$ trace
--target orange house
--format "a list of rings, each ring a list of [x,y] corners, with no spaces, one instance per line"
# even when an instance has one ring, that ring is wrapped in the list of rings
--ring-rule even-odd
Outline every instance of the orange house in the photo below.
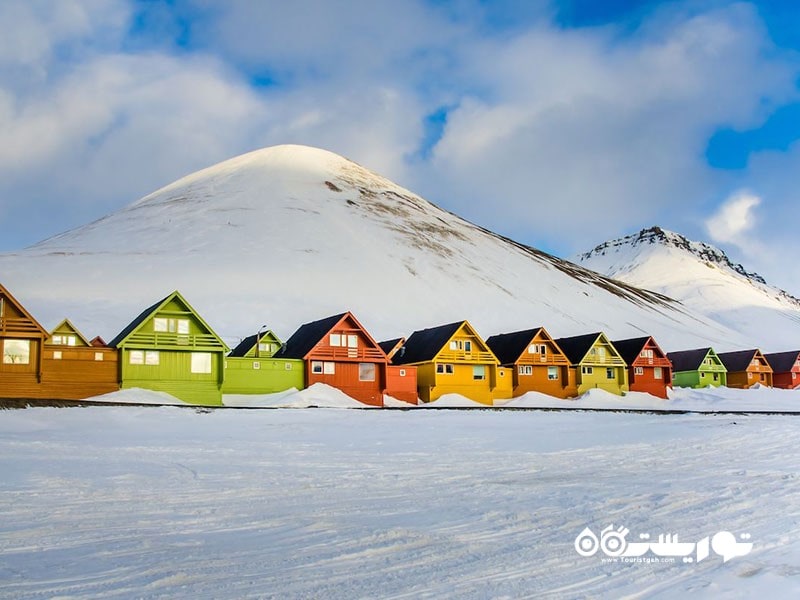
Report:
[[[756,384],[772,387],[772,377],[773,373],[772,368],[760,350],[755,349],[717,354],[728,371],[727,378],[727,387],[748,389]]]
[[[766,354],[764,355],[767,361],[773,369],[773,386],[777,388],[790,389],[797,388],[800,384],[800,351],[783,352]]]
[[[672,387],[672,363],[663,351],[651,336],[615,341],[611,341],[614,347],[628,366],[630,391],[645,392],[660,398],[667,399],[667,389]]]
[[[96,338],[90,342],[81,333],[69,320],[64,319],[51,333],[44,346],[44,364],[41,389],[43,396],[50,398],[65,399],[82,399],[119,390],[118,373],[118,351],[102,344]]]
[[[0,285],[0,356],[0,398],[43,398],[41,386],[43,371],[43,356],[42,347],[49,334],[10,293],[6,288]]]
[[[302,359],[305,363],[305,387],[318,383],[323,383],[337,388],[346,394],[363,403],[376,406],[383,406],[383,393],[396,397],[399,391],[389,386],[387,375],[389,360],[383,350],[351,313],[347,312],[302,325],[287,341],[275,357]],[[396,373],[397,378],[413,377],[414,371],[406,368],[401,375],[400,368]]]
[[[394,398],[413,404],[418,404],[419,400],[417,386],[417,367],[408,365],[396,365],[392,364],[393,357],[399,353],[404,353],[406,338],[402,337],[386,341],[380,342],[379,345],[386,355],[390,362],[387,366],[387,389],[386,394]]]
[[[558,345],[543,327],[532,329],[490,336],[486,342],[503,367],[507,367],[513,374],[513,397],[517,397],[529,392],[538,392],[561,398],[569,398],[578,396],[575,367],[571,366],[569,360]]]

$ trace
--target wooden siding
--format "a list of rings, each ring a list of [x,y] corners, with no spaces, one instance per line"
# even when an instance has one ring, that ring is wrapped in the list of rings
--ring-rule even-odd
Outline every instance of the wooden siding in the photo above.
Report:
[[[529,392],[537,392],[564,399],[578,396],[575,368],[567,364],[557,365],[543,365],[539,363],[531,364],[531,374],[520,373],[520,367],[528,366],[528,364],[520,362],[514,370],[513,376],[514,380],[514,387],[513,396],[517,397]],[[550,379],[549,367],[555,368],[557,372],[556,379]]]
[[[628,370],[630,391],[643,392],[664,399],[668,399],[668,389],[672,387],[672,363],[651,337],[630,366]],[[643,356],[643,351],[651,351],[654,356]],[[656,377],[658,370],[660,370],[661,377]],[[641,370],[642,374],[637,374],[637,370]]]
[[[360,368],[361,362],[349,361],[345,362],[341,361],[337,362],[330,361],[333,365],[333,373],[312,373],[312,364],[315,360],[306,362],[305,374],[307,388],[316,383],[322,383],[336,388],[354,399],[366,404],[376,406],[383,406],[383,391],[386,385],[385,377],[386,371],[386,362],[368,363],[366,364],[374,364],[375,374],[375,381],[363,381],[359,379]]]
[[[252,357],[226,357],[225,362],[225,370],[222,390],[223,394],[266,394],[275,393],[295,388],[299,390],[303,389],[305,381],[304,362],[298,359],[275,359],[267,357],[258,358]]]
[[[108,348],[46,346],[44,353],[44,365],[40,397],[54,399],[83,399],[119,390],[118,373],[118,354],[116,350]]]
[[[417,367],[411,366],[400,366],[388,365],[386,372],[386,388],[385,393],[395,399],[414,404],[418,404],[417,377]]]

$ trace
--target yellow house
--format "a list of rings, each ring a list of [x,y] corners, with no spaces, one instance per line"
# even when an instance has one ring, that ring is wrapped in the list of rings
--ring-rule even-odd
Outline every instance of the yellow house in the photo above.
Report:
[[[484,341],[466,320],[414,332],[392,358],[393,364],[417,366],[419,398],[424,402],[431,402],[446,394],[459,394],[482,404],[492,405],[494,399],[508,399],[512,397],[513,380],[510,370],[500,366],[498,360]]]
[[[557,339],[556,342],[575,368],[579,395],[593,388],[600,388],[612,393],[619,395],[629,391],[628,370],[625,362],[604,333],[599,332],[585,335]]]

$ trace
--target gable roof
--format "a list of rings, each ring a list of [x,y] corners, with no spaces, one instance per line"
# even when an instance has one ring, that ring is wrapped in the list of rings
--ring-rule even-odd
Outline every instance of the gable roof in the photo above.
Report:
[[[25,318],[29,320],[36,330],[37,329],[45,338],[49,335],[46,330],[25,308],[1,283],[0,286],[0,296],[6,297],[4,298],[11,302],[14,306]]]
[[[393,362],[396,364],[405,364],[432,361],[442,348],[466,321],[460,321],[452,323],[422,330],[415,331],[406,341],[405,346],[405,351],[402,357],[395,356]]]
[[[210,334],[217,340],[224,350],[228,350],[228,346],[224,342],[177,290],[144,310],[109,343],[109,347],[115,348],[139,328],[144,322],[161,308],[174,299],[178,299],[194,316],[207,331]]]
[[[263,339],[268,337],[276,342],[280,346],[281,344],[279,338],[270,330],[261,332],[245,337],[241,341],[228,355],[230,357],[244,357],[256,344],[261,342]]]
[[[728,371],[746,371],[754,357],[759,351],[756,349],[751,349],[747,350],[737,351],[722,353],[718,353],[718,356]]]
[[[108,347],[108,346],[104,339],[100,336],[96,336],[90,341],[90,345],[93,347]]]
[[[491,336],[487,338],[486,343],[498,359],[501,365],[506,365],[515,363],[522,355],[533,340],[543,328],[539,327],[537,328]]]
[[[91,346],[91,344],[84,335],[66,318],[55,327],[51,330],[50,335],[51,339],[54,335],[61,333],[59,330],[66,330],[71,333],[75,334],[86,346]]]
[[[324,337],[342,321],[349,318],[375,348],[385,356],[385,354],[378,344],[350,311],[302,325],[283,345],[276,355],[287,358],[304,359]]]
[[[791,371],[800,355],[800,351],[795,350],[786,352],[772,353],[764,355],[767,361],[770,365],[775,373]]]
[[[379,342],[378,344],[382,351],[391,359],[394,354],[399,351],[402,351],[402,346],[405,341],[404,337],[400,337],[389,340]]]
[[[567,357],[571,364],[578,364],[583,359],[600,336],[603,335],[601,331],[593,333],[570,337],[556,339],[555,341]]]
[[[633,338],[622,340],[616,340],[611,342],[614,347],[618,352],[627,365],[631,365],[639,356],[641,352],[652,338],[652,336],[646,336],[644,337]],[[653,344],[663,353],[657,343],[653,339]]]
[[[689,371],[694,371],[699,369],[703,361],[708,354],[713,351],[711,347],[702,348],[668,353],[667,356],[672,363],[674,372]]]

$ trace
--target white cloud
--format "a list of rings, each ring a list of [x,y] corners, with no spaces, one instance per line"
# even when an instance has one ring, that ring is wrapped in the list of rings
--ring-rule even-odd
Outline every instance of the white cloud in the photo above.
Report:
[[[731,243],[741,247],[746,245],[745,235],[754,228],[756,216],[754,211],[762,202],[761,198],[747,191],[738,191],[730,196],[705,223],[708,232],[714,242]]]

